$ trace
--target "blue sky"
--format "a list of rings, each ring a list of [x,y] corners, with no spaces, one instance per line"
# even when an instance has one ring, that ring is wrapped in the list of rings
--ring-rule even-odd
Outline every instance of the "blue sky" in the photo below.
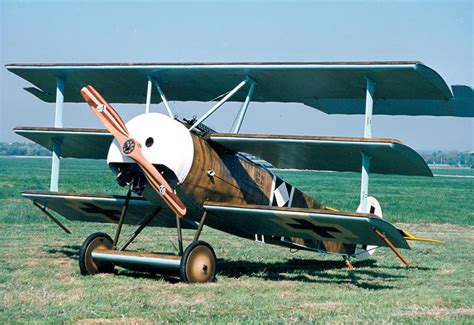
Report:
[[[461,84],[473,87],[473,1],[385,1],[321,2],[317,1],[283,2],[256,1],[250,2],[226,1],[215,2],[37,1],[9,1],[1,0],[0,33],[1,46],[0,59],[2,66],[8,63],[99,62],[146,62],[319,61],[419,60],[436,70],[450,84]],[[251,133],[267,133],[359,136],[363,134],[363,116],[327,115],[316,110],[299,104],[262,104],[252,103],[241,131]],[[443,117],[412,117],[374,116],[373,136],[397,138],[416,149],[474,149],[474,119]],[[29,84],[2,68],[0,72],[1,128],[0,141],[24,141],[10,130],[15,126],[51,126],[54,122],[54,104],[45,104],[21,89]],[[64,126],[79,127],[101,127],[83,104],[65,104]],[[228,131],[239,105],[228,103],[207,123],[220,131]],[[174,103],[173,107],[181,117],[200,116],[211,103]],[[115,105],[126,120],[144,111],[144,106],[131,105]],[[153,107],[152,111],[165,112],[161,104]]]

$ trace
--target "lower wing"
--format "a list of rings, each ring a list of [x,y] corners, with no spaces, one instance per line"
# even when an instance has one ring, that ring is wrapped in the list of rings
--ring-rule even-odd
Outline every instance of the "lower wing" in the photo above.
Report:
[[[356,213],[300,208],[287,208],[247,205],[243,206],[226,204],[214,202],[204,202],[204,209],[209,213],[215,216],[221,221],[219,228],[225,231],[229,230],[244,233],[251,239],[254,235],[257,240],[287,246],[288,238],[298,238],[304,241],[309,240],[324,243],[339,243],[349,245],[359,244],[390,247],[386,241],[381,238],[377,231],[385,236],[397,248],[411,249],[403,235],[396,227],[373,214]],[[280,239],[281,243],[275,242]]]
[[[121,214],[121,210],[125,202],[126,196],[73,193],[69,193],[33,191],[24,191],[22,195],[43,207],[52,210],[70,220],[77,221],[107,223],[118,223]],[[135,225],[139,223],[141,219],[150,214],[154,213],[159,207],[146,199],[139,197],[131,197],[126,214],[124,223]],[[169,227],[167,228],[176,227],[176,220],[175,216],[168,213],[165,208],[150,222],[150,226]],[[191,229],[196,229],[195,223],[187,219],[183,219],[182,224],[182,228]]]

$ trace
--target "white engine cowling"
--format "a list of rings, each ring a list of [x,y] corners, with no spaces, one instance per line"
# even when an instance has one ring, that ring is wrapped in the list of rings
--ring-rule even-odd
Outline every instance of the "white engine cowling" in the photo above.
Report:
[[[189,131],[184,125],[168,116],[158,113],[149,113],[136,116],[126,123],[128,129],[131,137],[141,144],[143,154],[148,161],[155,165],[164,165],[174,172],[179,182],[183,183],[189,173],[193,162],[194,154],[194,147],[192,137]],[[109,149],[107,160],[107,164],[120,163],[135,163],[132,159],[122,154],[121,147],[115,138]]]

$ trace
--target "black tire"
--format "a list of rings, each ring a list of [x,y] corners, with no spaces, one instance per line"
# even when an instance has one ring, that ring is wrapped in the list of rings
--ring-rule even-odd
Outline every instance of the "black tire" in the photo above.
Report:
[[[194,241],[185,250],[181,259],[180,268],[180,277],[181,281],[189,283],[202,283],[215,281],[217,262],[215,253],[212,247],[207,243],[203,241]]]
[[[99,232],[92,234],[86,238],[82,245],[80,249],[79,258],[79,263],[80,271],[82,275],[91,275],[99,273],[113,273],[114,269],[114,265],[110,263],[97,262],[93,260],[91,255],[92,251],[98,248],[101,249],[112,249],[113,242],[110,236],[105,233]]]

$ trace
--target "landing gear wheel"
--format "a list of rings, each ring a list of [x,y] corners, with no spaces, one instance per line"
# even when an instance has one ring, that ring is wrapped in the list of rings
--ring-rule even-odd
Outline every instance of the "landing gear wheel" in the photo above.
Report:
[[[99,250],[112,249],[113,242],[110,236],[106,234],[101,232],[97,232],[90,235],[84,242],[81,247],[79,255],[79,263],[80,271],[82,275],[93,275],[99,273],[112,273],[114,269],[114,265],[110,263],[106,263],[94,261],[91,254],[95,250]]]
[[[181,259],[180,270],[180,275],[181,281],[191,283],[200,283],[211,282],[215,280],[216,266],[216,256],[211,246],[207,243],[203,241],[194,241],[185,250]]]

